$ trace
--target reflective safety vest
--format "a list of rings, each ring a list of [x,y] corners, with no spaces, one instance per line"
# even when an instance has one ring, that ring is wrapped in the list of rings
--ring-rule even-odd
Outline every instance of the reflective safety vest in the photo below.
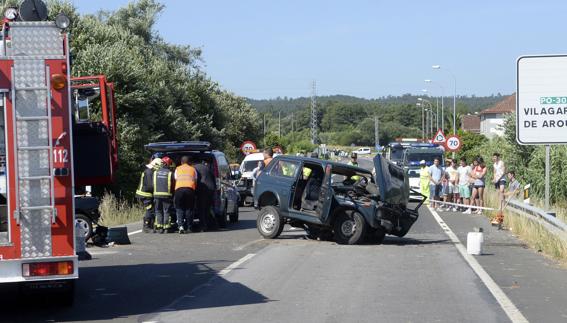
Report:
[[[175,173],[175,190],[182,188],[190,188],[194,190],[196,189],[196,185],[197,173],[194,167],[184,164],[176,168]]]
[[[420,171],[420,193],[426,196],[425,205],[428,205],[429,203],[428,199],[430,195],[430,176],[428,167],[422,167]]]
[[[359,167],[358,162],[349,161],[348,165]],[[357,181],[361,178],[361,176],[355,175],[351,177],[352,180]]]
[[[137,198],[151,198],[153,195],[153,176],[154,170],[152,169],[147,168],[141,173],[140,180],[140,181],[137,189],[135,193]]]
[[[153,180],[153,184],[154,188],[153,194],[155,198],[166,198],[172,196],[171,190],[172,184],[172,173],[166,166],[154,172]]]

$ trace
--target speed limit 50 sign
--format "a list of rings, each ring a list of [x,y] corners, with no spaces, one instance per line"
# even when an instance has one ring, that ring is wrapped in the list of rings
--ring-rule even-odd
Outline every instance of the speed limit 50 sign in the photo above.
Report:
[[[454,152],[459,150],[461,147],[461,141],[459,137],[455,135],[452,135],[447,138],[446,144],[446,148],[450,151]]]

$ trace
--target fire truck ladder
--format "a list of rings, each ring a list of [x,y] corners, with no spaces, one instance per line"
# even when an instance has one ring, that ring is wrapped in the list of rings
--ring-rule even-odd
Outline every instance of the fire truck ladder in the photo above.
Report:
[[[55,204],[52,127],[50,71],[45,59],[65,59],[60,33],[47,22],[36,22],[32,23],[20,22],[11,24],[11,55],[14,62],[12,69],[12,99],[14,114],[13,125],[16,133],[15,140],[16,202],[14,218],[20,226],[22,258],[30,258],[51,256],[52,252],[51,226],[56,220],[57,215]]]

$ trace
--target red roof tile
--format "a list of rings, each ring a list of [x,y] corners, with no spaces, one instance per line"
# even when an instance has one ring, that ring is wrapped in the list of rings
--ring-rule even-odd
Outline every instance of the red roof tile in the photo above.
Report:
[[[479,133],[480,131],[480,117],[477,115],[465,115],[461,117],[461,121],[462,129],[466,131],[474,132]]]
[[[480,114],[496,114],[511,113],[515,111],[516,107],[516,94],[514,93],[498,103],[492,107],[489,108],[481,111]]]

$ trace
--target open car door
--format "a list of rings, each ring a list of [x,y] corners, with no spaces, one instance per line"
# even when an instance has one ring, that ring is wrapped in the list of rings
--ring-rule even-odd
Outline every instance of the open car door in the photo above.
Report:
[[[324,178],[321,187],[317,205],[316,209],[319,217],[323,222],[329,215],[332,202],[333,192],[331,184],[331,174],[332,169],[331,165],[326,165]]]
[[[418,203],[416,209],[409,209],[408,206],[410,193],[410,189],[408,176],[404,169],[381,156],[377,155],[374,159],[374,166],[376,171],[375,180],[379,188],[381,202],[387,205],[391,212],[397,213],[393,215],[397,218],[397,225],[392,234],[402,237],[406,234],[417,219],[419,215],[418,210],[424,201]]]

